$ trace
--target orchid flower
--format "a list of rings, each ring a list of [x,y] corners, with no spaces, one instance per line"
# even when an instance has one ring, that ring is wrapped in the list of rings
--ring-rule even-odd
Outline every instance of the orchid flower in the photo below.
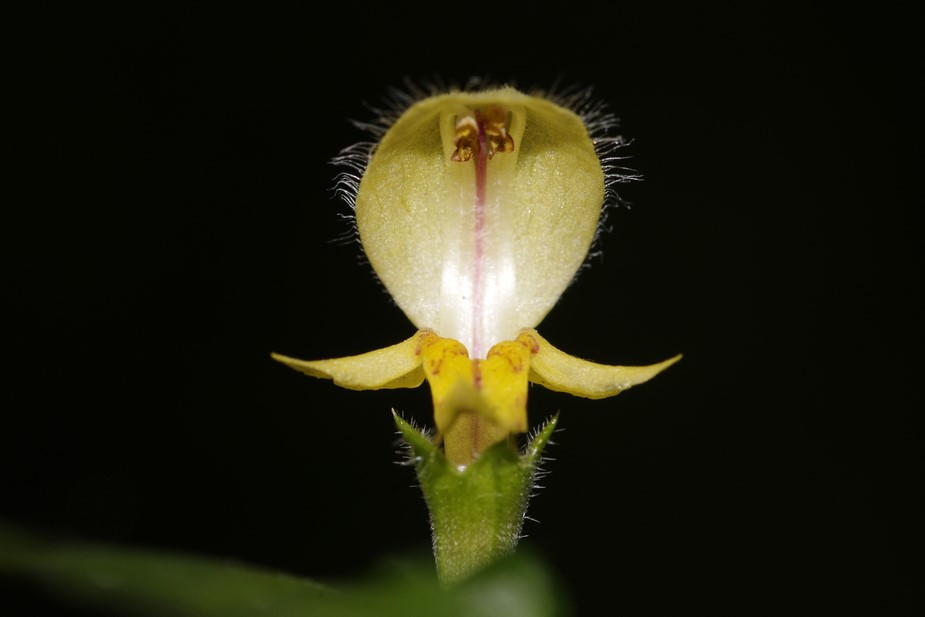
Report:
[[[598,151],[608,140],[596,140],[580,114],[549,99],[505,87],[477,92],[456,92],[428,97],[409,106],[388,129],[363,163],[353,203],[359,240],[378,277],[418,331],[404,342],[357,356],[309,361],[274,354],[275,359],[310,376],[332,379],[339,386],[355,390],[416,387],[427,381],[432,392],[436,430],[448,460],[459,468],[467,467],[492,445],[528,430],[527,401],[529,382],[590,399],[610,397],[648,380],[678,360],[679,356],[648,366],[608,366],[576,358],[554,347],[534,330],[572,281],[587,256],[597,232],[608,187],[607,164]]]

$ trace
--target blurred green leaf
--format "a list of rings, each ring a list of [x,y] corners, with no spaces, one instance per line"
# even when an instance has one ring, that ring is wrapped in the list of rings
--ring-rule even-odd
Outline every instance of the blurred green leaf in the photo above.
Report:
[[[153,551],[37,537],[0,523],[0,574],[40,584],[75,605],[104,608],[116,615],[170,615],[179,617],[312,616],[332,617],[449,616],[556,617],[569,614],[553,578],[536,560],[525,555],[504,559],[448,592],[438,585],[431,562],[397,561],[383,565],[362,581],[331,586],[233,562]]]

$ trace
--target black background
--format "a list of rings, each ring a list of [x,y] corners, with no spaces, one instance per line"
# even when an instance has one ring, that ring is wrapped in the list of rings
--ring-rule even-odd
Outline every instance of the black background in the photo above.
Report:
[[[683,351],[686,359],[653,382],[611,400],[588,401],[532,388],[531,424],[562,411],[543,489],[533,501],[524,542],[561,578],[578,613],[664,614],[678,608],[765,615],[782,609],[901,606],[915,596],[923,575],[921,436],[912,432],[910,349],[922,322],[909,301],[922,276],[907,273],[912,250],[907,182],[920,173],[921,147],[912,134],[921,37],[910,37],[911,12],[627,9],[504,7],[488,4],[438,9],[330,7],[331,13],[50,13],[24,23],[4,98],[14,103],[9,192],[2,209],[3,413],[0,518],[88,539],[237,559],[328,581],[359,578],[388,556],[427,555],[430,531],[412,470],[398,465],[391,407],[428,424],[428,391],[351,392],[298,374],[270,361],[271,350],[306,359],[359,353],[404,340],[414,329],[342,237],[347,209],[333,194],[333,155],[366,135],[350,125],[403,80],[460,82],[479,75],[522,86],[590,85],[621,119],[631,165],[645,177],[619,191],[631,205],[611,212],[602,252],[538,329],[557,346],[575,355],[614,364],[649,363]]]

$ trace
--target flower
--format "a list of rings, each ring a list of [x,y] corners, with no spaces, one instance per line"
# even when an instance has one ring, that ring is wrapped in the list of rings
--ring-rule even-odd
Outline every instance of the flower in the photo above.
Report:
[[[365,165],[354,200],[357,232],[369,262],[398,305],[420,330],[405,342],[357,356],[308,362],[274,354],[275,359],[308,375],[331,379],[339,386],[354,389],[417,387],[426,379],[432,392],[436,428],[450,462],[465,466],[491,445],[527,429],[527,393],[530,382],[586,398],[605,398],[644,382],[678,360],[680,356],[646,367],[607,366],[573,357],[553,347],[534,329],[558,300],[586,258],[598,228],[606,193],[606,171],[585,122],[577,113],[550,100],[507,87],[477,92],[457,92],[429,97],[412,104],[385,133]]]

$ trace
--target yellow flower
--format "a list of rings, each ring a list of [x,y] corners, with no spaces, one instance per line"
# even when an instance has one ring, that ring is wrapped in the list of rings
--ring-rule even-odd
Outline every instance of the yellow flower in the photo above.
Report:
[[[646,381],[681,357],[644,367],[605,366],[576,358],[553,347],[534,330],[556,302],[585,260],[596,233],[605,196],[606,173],[585,122],[576,113],[549,100],[507,88],[475,92],[459,92],[429,97],[410,106],[385,133],[364,169],[355,198],[356,225],[364,251],[381,281],[419,331],[402,343],[362,355],[309,362],[274,354],[274,358],[297,370],[352,389],[415,387],[427,379],[432,392],[436,427],[450,461],[465,466],[490,445],[528,429],[526,405],[529,382],[582,397],[605,398]]]

